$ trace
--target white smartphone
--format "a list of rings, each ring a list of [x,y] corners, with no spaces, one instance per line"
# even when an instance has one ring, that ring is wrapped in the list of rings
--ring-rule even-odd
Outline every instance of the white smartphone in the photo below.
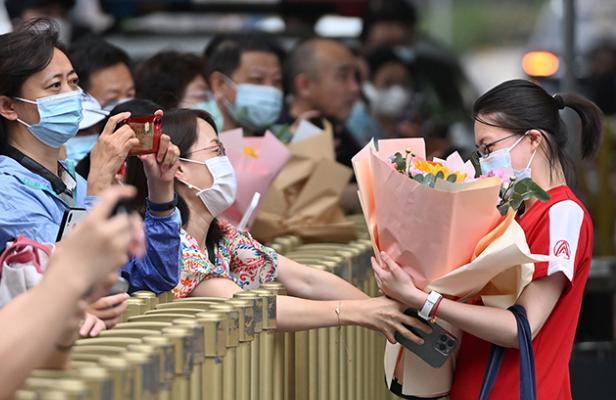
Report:
[[[63,218],[60,226],[56,241],[57,242],[61,241],[63,237],[73,230],[87,215],[87,210],[80,208],[70,208],[64,212]]]

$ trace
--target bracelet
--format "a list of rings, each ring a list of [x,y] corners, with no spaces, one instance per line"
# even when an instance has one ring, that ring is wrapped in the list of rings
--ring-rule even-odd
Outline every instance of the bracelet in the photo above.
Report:
[[[338,303],[335,309],[335,312],[337,316],[338,323],[338,327],[341,327],[341,301],[338,301]]]
[[[164,203],[155,203],[150,201],[149,198],[146,198],[146,208],[151,211],[157,212],[161,212],[168,211],[173,209],[177,206],[178,202],[178,198],[177,193],[174,192],[174,196],[172,201]]]
[[[442,296],[442,295],[435,291],[431,291],[426,300],[423,306],[419,312],[418,315],[426,321],[430,319],[430,316],[434,307]]]
[[[442,295],[437,301],[433,308],[431,315],[431,323],[434,324],[436,323],[437,319],[437,313],[440,305],[443,299]]]

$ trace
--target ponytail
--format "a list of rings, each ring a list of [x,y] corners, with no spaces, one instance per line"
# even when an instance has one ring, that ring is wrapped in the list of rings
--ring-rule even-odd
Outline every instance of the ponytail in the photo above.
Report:
[[[593,157],[596,153],[600,145],[602,129],[602,113],[598,107],[592,102],[584,97],[575,94],[567,93],[554,95],[555,100],[561,98],[563,106],[573,109],[579,116],[581,123],[581,155],[583,159]]]

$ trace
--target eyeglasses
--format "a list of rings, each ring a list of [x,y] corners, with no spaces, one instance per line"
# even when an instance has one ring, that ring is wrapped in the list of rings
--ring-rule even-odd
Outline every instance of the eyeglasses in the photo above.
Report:
[[[488,157],[492,151],[493,146],[501,142],[516,136],[520,136],[516,133],[515,133],[499,139],[489,143],[479,145],[474,153],[474,157],[478,159]]]
[[[223,144],[220,142],[218,142],[214,145],[209,146],[199,149],[198,149],[186,154],[188,156],[195,153],[204,151],[213,152],[218,156],[222,156],[226,155],[226,151]]]

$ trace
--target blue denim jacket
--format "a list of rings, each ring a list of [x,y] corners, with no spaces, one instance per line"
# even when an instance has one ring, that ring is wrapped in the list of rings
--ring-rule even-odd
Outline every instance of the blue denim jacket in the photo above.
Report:
[[[55,242],[64,212],[69,206],[56,195],[47,180],[23,167],[17,161],[5,156],[0,156],[0,252],[6,247],[6,243],[21,235],[33,240],[45,243]],[[129,263],[122,267],[121,274],[130,284],[129,292],[148,290],[158,294],[172,289],[177,285],[179,277],[180,255],[180,240],[181,218],[177,209],[170,216],[157,217],[147,213],[144,222],[147,244],[146,256],[141,259],[132,258]],[[74,198],[74,207],[90,208],[97,198],[87,195],[87,183],[81,176],[76,175],[77,186]]]

